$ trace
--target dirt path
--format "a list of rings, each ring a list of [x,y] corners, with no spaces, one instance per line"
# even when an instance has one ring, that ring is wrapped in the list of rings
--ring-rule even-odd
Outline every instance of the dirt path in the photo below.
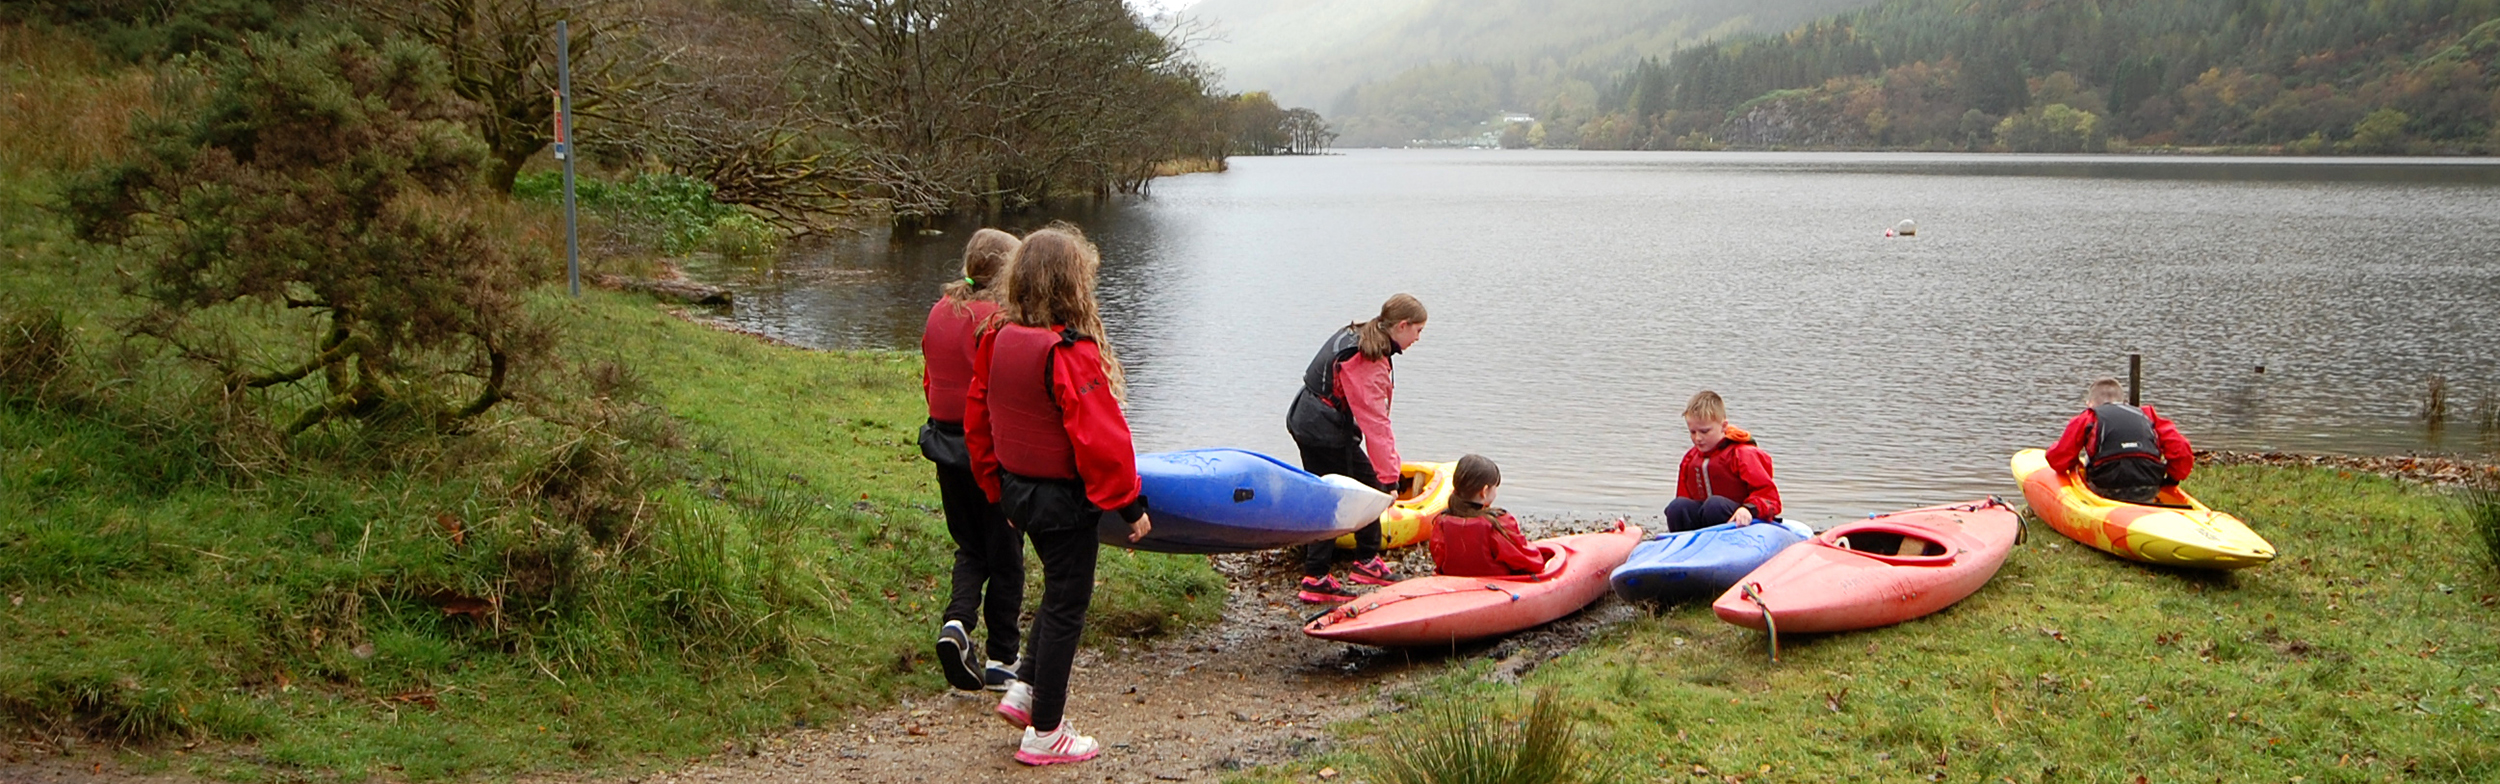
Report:
[[[1297,602],[1288,587],[1299,562],[1282,552],[1216,557],[1231,590],[1224,619],[1209,629],[1126,651],[1080,653],[1067,714],[1076,727],[1105,745],[1102,757],[1080,764],[1028,769],[1011,759],[1019,734],[993,715],[994,694],[928,693],[835,730],[805,731],[761,741],[750,748],[677,772],[655,775],[631,784],[760,784],[768,782],[1099,782],[1212,781],[1241,768],[1284,762],[1333,747],[1327,725],[1391,707],[1390,693],[1451,663],[1477,657],[1499,658],[1494,677],[1514,678],[1638,612],[1612,598],[1555,624],[1501,641],[1461,646],[1449,652],[1387,651],[1310,639],[1298,631],[1303,618],[1317,608]],[[1431,568],[1422,548],[1407,549],[1408,573]],[[1531,536],[1549,535],[1568,526],[1530,522]]]

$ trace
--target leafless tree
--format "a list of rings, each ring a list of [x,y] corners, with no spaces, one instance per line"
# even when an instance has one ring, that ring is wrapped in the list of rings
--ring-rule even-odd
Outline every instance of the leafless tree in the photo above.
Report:
[[[825,100],[853,142],[868,185],[892,201],[895,213],[909,221],[973,207],[1017,208],[1059,191],[1109,191],[1175,148],[1168,112],[1180,101],[1204,101],[1204,79],[1174,41],[1144,27],[1119,0],[778,0],[777,14],[824,76]]]
[[[353,8],[395,32],[419,39],[439,50],[451,71],[455,93],[485,108],[477,129],[494,157],[488,176],[495,187],[508,193],[522,165],[553,141],[554,94],[558,85],[554,34],[557,20],[568,20],[568,44],[576,118],[597,118],[610,107],[612,97],[636,92],[646,84],[658,60],[651,51],[637,51],[634,39],[642,9],[640,0],[354,0]]]

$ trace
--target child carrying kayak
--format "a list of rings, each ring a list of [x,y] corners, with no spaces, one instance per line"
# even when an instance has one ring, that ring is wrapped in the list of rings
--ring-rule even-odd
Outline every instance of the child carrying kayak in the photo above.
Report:
[[[980,335],[966,404],[965,432],[975,476],[985,494],[1029,539],[1043,569],[1043,593],[1017,677],[995,708],[998,716],[1025,730],[1015,758],[1028,766],[1075,762],[1095,758],[1101,748],[1093,738],[1078,734],[1064,718],[1070,673],[1093,590],[1098,551],[1097,528],[1105,515],[1115,513],[1128,524],[1132,543],[1151,532],[1129,427],[1122,409],[1125,377],[1104,337],[1094,290],[1100,254],[1073,225],[1056,224],[1028,235],[1008,265],[1005,297],[995,328]]]
[[[1693,446],[1681,459],[1676,496],[1664,510],[1670,532],[1690,531],[1729,522],[1740,524],[1776,520],[1782,509],[1769,455],[1756,446],[1750,433],[1727,423],[1726,405],[1719,394],[1705,389],[1691,398],[1683,414]]]
[[[1001,663],[1016,660],[1020,642],[1019,618],[1024,591],[1023,540],[977,483],[964,437],[965,398],[972,379],[976,339],[980,327],[998,311],[1003,269],[1021,242],[1004,231],[986,228],[976,231],[965,249],[961,278],[947,284],[928,314],[922,344],[924,359],[924,392],[929,414],[918,440],[924,456],[935,465],[947,529],[954,543],[952,585],[936,646],[938,662],[949,683],[960,690],[1006,690],[1017,665]],[[986,647],[977,651],[970,641],[969,630],[987,621]]]
[[[1543,570],[1546,560],[1543,552],[1530,545],[1521,532],[1515,518],[1503,509],[1492,507],[1501,480],[1498,466],[1492,460],[1470,453],[1457,461],[1452,479],[1452,493],[1447,510],[1435,517],[1428,545],[1439,575],[1470,577],[1499,577],[1536,574]]]
[[[1393,357],[1418,341],[1428,316],[1422,304],[1415,297],[1400,292],[1385,301],[1377,317],[1335,330],[1306,369],[1301,388],[1289,410],[1287,426],[1298,448],[1305,471],[1318,475],[1336,474],[1371,483],[1395,497],[1403,467],[1390,426],[1389,413],[1393,390]],[[1348,601],[1355,595],[1331,574],[1337,548],[1332,538],[1307,545],[1304,574],[1298,586],[1298,599],[1315,603]],[[1356,582],[1383,586],[1397,580],[1394,570],[1378,557],[1382,541],[1382,526],[1376,520],[1355,532],[1354,562],[1348,576]]]

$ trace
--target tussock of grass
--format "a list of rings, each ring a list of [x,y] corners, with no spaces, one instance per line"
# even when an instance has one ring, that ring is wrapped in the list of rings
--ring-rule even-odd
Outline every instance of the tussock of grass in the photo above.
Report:
[[[2471,533],[2481,555],[2496,573],[2500,573],[2500,488],[2477,487],[2465,490],[2459,496],[2457,513],[2465,529]]]
[[[2246,520],[2283,553],[2272,565],[2234,573],[2169,570],[2123,561],[2054,535],[2034,535],[1983,590],[1941,613],[1897,626],[1849,634],[1783,637],[1781,665],[1764,662],[1760,633],[1720,623],[1700,601],[1672,606],[1537,670],[1529,681],[1588,708],[1592,730],[1610,735],[1635,780],[1791,782],[1994,781],[2334,781],[2500,781],[2500,628],[2500,592],[2488,579],[2478,530],[2444,494],[2373,477],[2307,468],[2203,468],[2191,482],[2199,497]],[[1479,667],[1456,672],[1411,698],[1416,703],[1480,700]],[[1398,714],[1351,728],[1359,735],[1393,739],[1423,732],[1432,721]],[[1359,769],[1365,761],[1340,757],[1326,763]]]
[[[1521,715],[1515,718],[1488,711],[1487,703],[1453,699],[1420,709],[1415,732],[1386,739],[1373,767],[1381,784],[1596,784],[1615,780],[1616,763],[1583,737],[1580,724],[1553,689],[1539,690]]]

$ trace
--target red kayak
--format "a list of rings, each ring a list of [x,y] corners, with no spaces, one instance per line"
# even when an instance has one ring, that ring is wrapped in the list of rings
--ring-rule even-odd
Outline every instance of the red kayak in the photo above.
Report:
[[[1934,613],[1974,593],[1997,572],[2020,535],[2021,525],[2014,509],[1994,497],[1968,504],[1913,509],[1840,525],[1778,553],[1717,599],[1712,608],[1727,623],[1765,630],[1763,611],[1767,608],[1778,632],[1834,632],[1886,626]]]
[[[1614,531],[1556,537],[1530,543],[1546,554],[1546,568],[1536,575],[1496,578],[1429,576],[1403,580],[1341,605],[1304,626],[1304,632],[1311,637],[1385,647],[1440,645],[1507,634],[1547,623],[1583,608],[1609,592],[1609,573],[1624,562],[1643,535],[1639,527],[1620,523]]]

